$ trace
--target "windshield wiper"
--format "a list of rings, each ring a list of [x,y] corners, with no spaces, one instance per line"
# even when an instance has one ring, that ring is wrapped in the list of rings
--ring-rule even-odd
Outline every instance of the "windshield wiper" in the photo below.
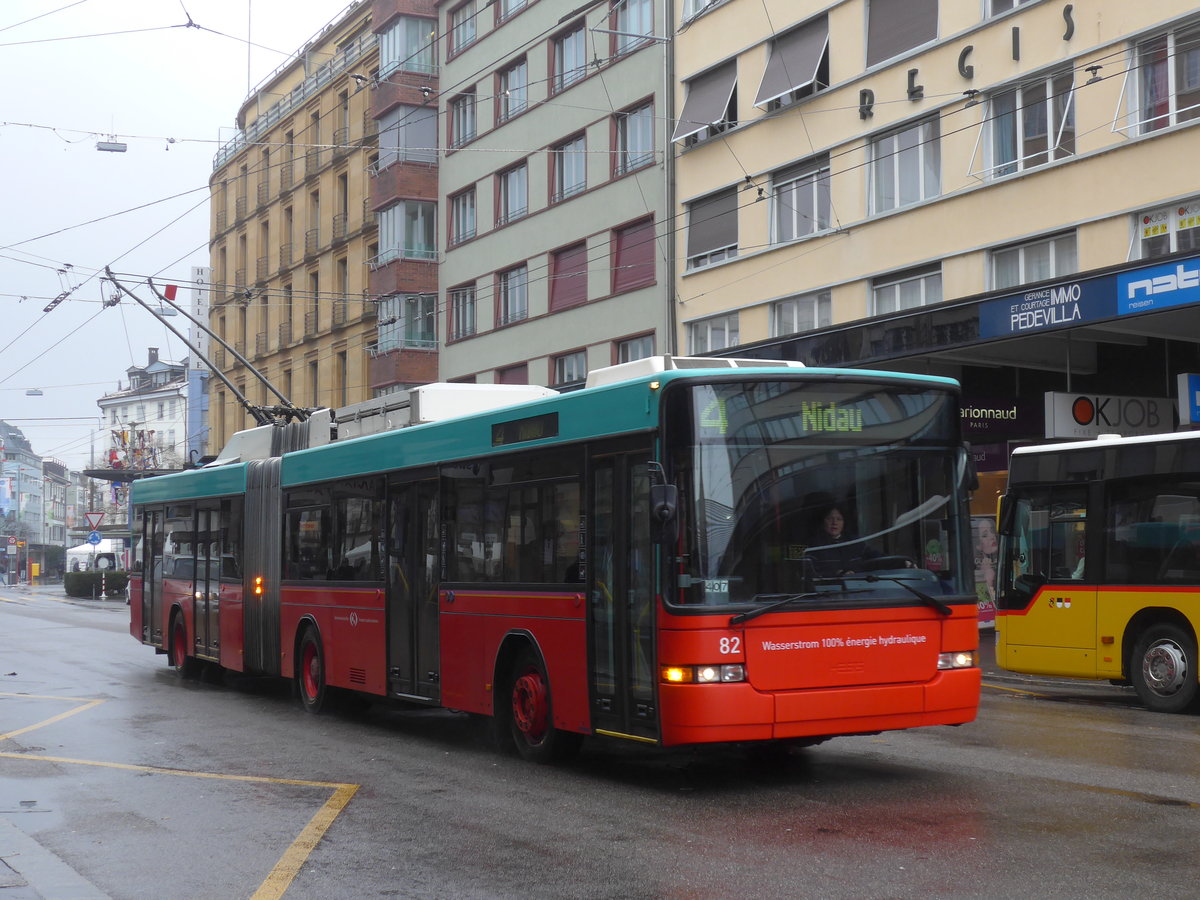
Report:
[[[944,616],[950,616],[953,612],[952,608],[938,599],[916,588],[899,578],[883,576],[867,575],[863,579],[869,582],[879,582],[886,581],[894,583],[905,589],[926,604],[934,608]]]
[[[750,610],[731,617],[729,625],[738,625],[785,606],[798,601],[817,598],[841,597],[845,595],[868,592],[864,589],[857,589],[853,590],[829,591],[810,592],[785,595],[765,606]],[[772,595],[756,595],[760,596],[774,596]]]

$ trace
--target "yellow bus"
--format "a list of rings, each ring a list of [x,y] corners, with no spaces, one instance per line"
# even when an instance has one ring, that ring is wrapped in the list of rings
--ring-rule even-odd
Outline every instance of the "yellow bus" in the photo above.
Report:
[[[1104,680],[1133,686],[1144,706],[1160,712],[1182,712],[1197,700],[1197,634],[1200,629],[1200,432],[1124,438],[1107,435],[1094,440],[1016,449],[1011,456],[1009,484],[1000,511],[1000,561],[997,590],[996,648],[998,664],[1014,672]]]

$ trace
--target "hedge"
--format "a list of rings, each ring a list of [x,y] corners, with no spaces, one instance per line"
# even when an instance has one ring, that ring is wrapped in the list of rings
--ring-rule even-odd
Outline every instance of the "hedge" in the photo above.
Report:
[[[75,572],[64,573],[63,581],[65,593],[71,597],[93,599],[100,597],[102,578],[105,594],[109,597],[123,596],[128,582],[128,573],[123,571],[111,571],[101,572],[97,571]]]

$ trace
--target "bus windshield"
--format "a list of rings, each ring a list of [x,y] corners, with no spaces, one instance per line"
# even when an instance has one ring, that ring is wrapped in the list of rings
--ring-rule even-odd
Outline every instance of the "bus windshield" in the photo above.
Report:
[[[842,381],[746,382],[692,386],[676,419],[688,439],[672,449],[676,479],[680,488],[681,546],[675,560],[676,602],[689,607],[780,602],[793,594],[798,601],[851,603],[913,602],[911,587],[923,594],[954,595],[968,594],[962,562],[960,490],[964,454],[958,442],[957,404],[951,392],[917,386]]]

